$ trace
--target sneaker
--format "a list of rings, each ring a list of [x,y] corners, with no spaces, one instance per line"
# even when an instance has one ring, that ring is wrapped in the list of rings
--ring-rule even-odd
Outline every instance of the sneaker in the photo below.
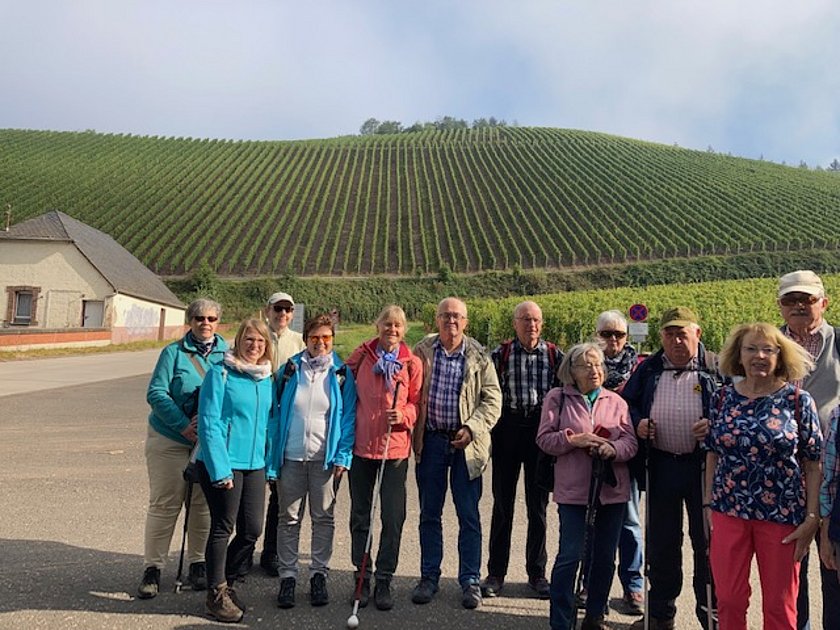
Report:
[[[546,600],[550,598],[550,584],[544,576],[534,578],[530,578],[528,582],[529,586],[535,592],[537,599]]]
[[[413,590],[412,595],[412,602],[415,604],[427,604],[431,601],[438,590],[438,585],[430,578],[422,577]]]
[[[197,562],[190,564],[187,581],[191,586],[193,591],[202,591],[207,589],[207,585],[206,566],[205,562]]]
[[[260,565],[266,574],[272,577],[279,577],[279,557],[275,552],[274,554],[263,552],[260,558]]]
[[[390,588],[391,581],[390,577],[384,577],[382,578],[377,578],[375,582],[374,597],[374,601],[377,609],[384,611],[391,610],[393,607],[393,600]]]
[[[491,598],[496,597],[502,590],[504,583],[504,578],[490,575],[488,575],[486,579],[482,582],[480,587],[482,596],[484,597]]]
[[[326,576],[321,573],[315,573],[310,580],[310,598],[312,606],[323,606],[329,603],[329,598],[326,581]]]
[[[365,579],[362,580],[361,589],[359,593],[359,608],[364,608],[368,605],[370,596],[370,580],[369,575],[366,574]],[[355,604],[356,594],[357,596],[356,589],[358,585],[359,571],[354,572],[353,590],[350,601],[351,605]]]
[[[158,594],[160,587],[160,570],[154,566],[150,566],[145,569],[143,577],[137,591],[139,599],[149,599],[153,598]]]
[[[288,609],[295,606],[295,592],[296,582],[295,578],[289,577],[280,580],[280,586],[277,597],[277,604],[279,608]]]
[[[593,617],[585,615],[579,630],[608,630],[611,628],[605,622],[603,617]]]
[[[644,614],[644,602],[642,593],[637,591],[628,591],[622,596],[623,611],[625,614],[638,616]]]
[[[227,584],[224,583],[208,590],[206,601],[206,607],[210,616],[219,621],[225,623],[236,623],[242,620],[244,614],[242,610],[234,603],[229,594]]]
[[[462,588],[462,606],[466,609],[476,609],[482,602],[481,590],[478,584],[470,584]]]

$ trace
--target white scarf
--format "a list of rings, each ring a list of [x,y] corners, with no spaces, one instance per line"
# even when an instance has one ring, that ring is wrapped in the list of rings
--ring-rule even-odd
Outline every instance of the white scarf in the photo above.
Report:
[[[272,371],[270,362],[266,361],[256,364],[246,363],[242,361],[230,350],[225,353],[224,360],[225,365],[240,372],[248,375],[257,380],[261,380],[270,376]]]

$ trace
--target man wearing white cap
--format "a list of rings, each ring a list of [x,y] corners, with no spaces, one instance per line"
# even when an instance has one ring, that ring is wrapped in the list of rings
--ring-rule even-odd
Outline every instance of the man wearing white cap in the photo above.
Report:
[[[840,402],[840,348],[836,330],[825,321],[823,315],[829,303],[820,276],[809,270],[798,270],[782,276],[779,281],[778,302],[785,324],[782,328],[783,332],[809,352],[815,363],[815,369],[798,384],[812,395],[817,405],[823,436],[828,436],[829,422],[832,411]],[[823,609],[822,628],[840,628],[840,609],[835,605],[840,599],[840,585],[837,572],[828,568],[820,561]],[[799,629],[810,628],[808,586],[808,554],[801,561],[800,572],[800,589],[797,604]]]
[[[290,357],[305,349],[306,345],[301,334],[288,328],[293,318],[295,306],[292,296],[284,292],[276,292],[269,297],[264,313],[268,322],[274,347],[274,356],[273,371],[275,372],[287,362]],[[276,540],[278,521],[278,502],[274,484],[269,484],[270,494],[266,520],[264,544],[260,559],[260,565],[270,576],[278,577],[278,569],[277,544]]]

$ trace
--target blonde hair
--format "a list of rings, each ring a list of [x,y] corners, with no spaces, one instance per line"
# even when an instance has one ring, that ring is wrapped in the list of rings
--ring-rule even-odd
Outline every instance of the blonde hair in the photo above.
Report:
[[[241,322],[234,341],[234,353],[238,359],[243,359],[241,354],[242,340],[246,332],[249,328],[255,330],[265,341],[265,349],[262,355],[258,361],[258,363],[266,361],[273,364],[273,345],[268,327],[262,320],[254,318],[247,318]]]
[[[407,319],[404,310],[398,305],[391,304],[383,308],[375,321],[377,327],[389,321],[394,320],[401,322],[404,327],[407,326]]]
[[[777,363],[774,375],[790,382],[804,378],[814,366],[813,360],[807,351],[791,339],[786,336],[774,325],[763,322],[740,324],[733,328],[726,340],[719,356],[719,367],[721,372],[728,376],[745,376],[746,372],[741,362],[741,351],[744,338],[749,334],[753,334],[766,340],[779,348]]]

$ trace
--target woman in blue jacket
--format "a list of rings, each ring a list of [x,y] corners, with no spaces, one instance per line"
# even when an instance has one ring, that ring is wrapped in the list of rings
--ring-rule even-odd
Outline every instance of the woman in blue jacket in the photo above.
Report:
[[[275,480],[279,503],[278,546],[280,586],[277,601],[280,608],[291,608],[295,603],[295,589],[298,570],[298,553],[300,526],[307,497],[312,525],[310,580],[310,599],[313,606],[325,605],[329,601],[326,579],[333,548],[335,498],[340,478],[351,465],[355,434],[356,389],[352,374],[333,351],[334,325],[330,317],[323,315],[308,321],[303,329],[307,349],[293,357],[278,370],[276,377],[279,421],[271,432],[267,476]]]
[[[199,481],[209,504],[211,522],[206,557],[209,591],[207,597],[207,610],[212,617],[223,622],[239,622],[245,612],[231,585],[237,576],[245,573],[256,541],[261,534],[264,510],[266,435],[273,408],[273,391],[271,375],[272,346],[268,329],[261,320],[247,319],[239,326],[233,351],[226,353],[223,363],[210,369],[200,391],[198,432],[200,447],[197,462]],[[235,525],[236,537],[227,546]]]
[[[144,574],[138,589],[139,599],[151,599],[159,593],[161,572],[167,560],[174,529],[187,495],[187,486],[182,475],[197,439],[197,406],[198,392],[207,371],[222,360],[228,348],[224,339],[216,333],[222,307],[211,299],[198,299],[189,304],[186,313],[190,328],[183,338],[166,346],[161,353],[149,383],[146,399],[152,409],[149,415],[145,451],[150,489],[144,536]],[[195,591],[206,589],[205,551],[210,522],[209,512],[203,492],[190,492],[190,515],[187,534],[189,571],[187,581]]]

